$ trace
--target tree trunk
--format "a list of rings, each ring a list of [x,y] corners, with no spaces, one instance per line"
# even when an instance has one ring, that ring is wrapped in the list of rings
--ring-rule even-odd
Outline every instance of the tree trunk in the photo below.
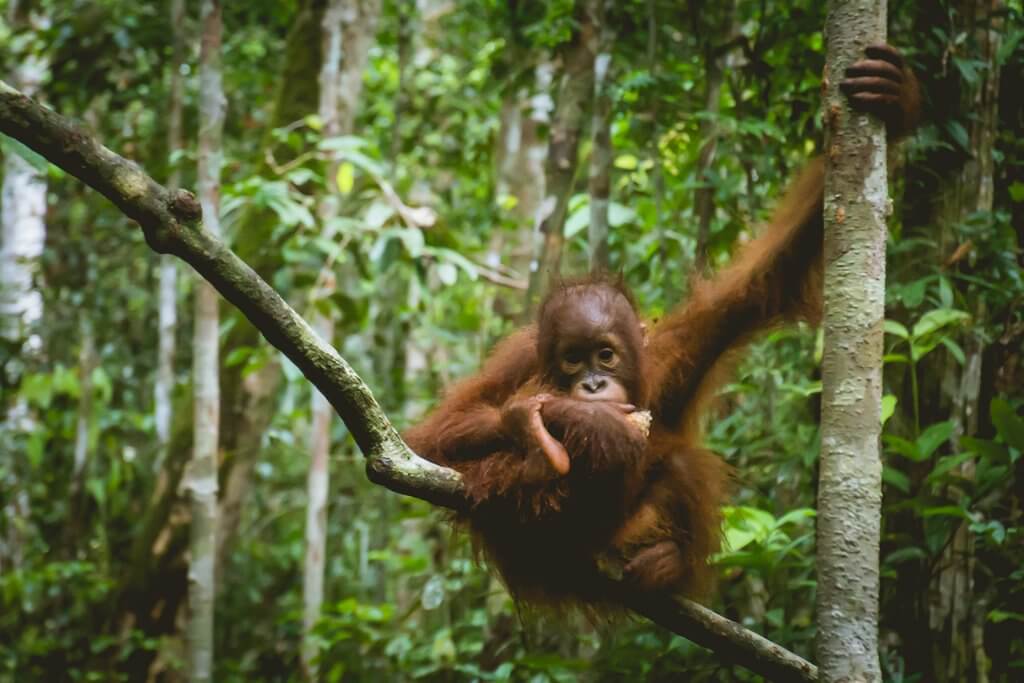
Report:
[[[320,616],[323,599],[324,569],[326,548],[327,496],[329,485],[328,459],[330,442],[330,429],[333,410],[322,394],[313,388],[309,439],[310,463],[307,480],[307,500],[305,538],[306,545],[303,575],[303,643],[301,657],[304,675],[311,681],[317,678],[316,658],[318,649],[311,633]],[[358,12],[357,3],[350,0],[331,0],[324,14],[322,29],[322,61],[319,77],[319,113],[324,137],[334,137],[340,133],[339,108],[342,66],[347,44],[342,37],[345,14]],[[332,156],[327,161],[327,187],[317,210],[328,241],[332,237],[330,225],[339,212],[339,201],[334,180],[339,162]],[[311,324],[316,332],[329,344],[333,340],[333,317],[315,310],[315,306]],[[320,277],[333,281],[332,272],[322,272]],[[331,292],[325,287],[324,296]],[[314,292],[318,298],[322,292]]]
[[[559,274],[564,240],[564,225],[578,165],[578,145],[587,106],[593,94],[593,73],[595,29],[587,13],[583,13],[578,30],[562,55],[562,74],[558,97],[549,135],[548,152],[545,168],[545,196],[540,209],[541,220],[535,230],[535,243],[530,269],[525,316],[530,317],[538,302],[545,285]]]
[[[881,490],[881,463],[879,453],[882,350],[884,307],[886,216],[888,203],[885,130],[881,121],[851,112],[838,86],[846,66],[862,56],[865,46],[885,40],[887,10],[885,0],[830,0],[826,28],[827,44],[825,116],[826,129],[824,333],[823,382],[818,530],[817,655],[822,682],[881,682],[878,650],[879,547]]]
[[[539,213],[544,194],[544,173],[547,145],[541,134],[542,129],[549,122],[551,101],[549,91],[553,68],[549,61],[543,61],[535,66],[535,90],[525,89],[508,93],[502,104],[500,130],[495,157],[497,165],[497,180],[496,197],[503,203],[510,197],[516,200],[511,212],[516,220],[515,246],[505,263],[516,273],[527,273],[531,255],[531,235],[535,225],[540,223]],[[497,269],[502,265],[500,241],[504,238],[499,230],[493,233],[487,261],[488,266]],[[526,59],[524,51],[517,49],[510,59]]]
[[[715,206],[714,201],[715,189],[711,182],[710,171],[716,157],[718,137],[718,124],[717,119],[720,109],[721,89],[723,84],[726,55],[715,55],[715,40],[732,28],[734,9],[734,0],[729,0],[723,9],[724,17],[720,27],[709,36],[704,43],[705,79],[705,112],[708,116],[701,122],[700,137],[702,144],[699,154],[696,171],[697,185],[694,196],[694,212],[697,218],[697,232],[694,267],[699,273],[707,267],[708,253],[708,246]]]
[[[944,259],[960,245],[952,244],[953,227],[977,212],[992,213],[995,176],[995,143],[998,126],[1000,64],[997,57],[1002,40],[1002,20],[998,17],[1005,8],[1004,0],[961,0],[958,9],[958,28],[967,33],[973,57],[987,66],[979,71],[979,83],[975,86],[966,83],[961,109],[969,123],[969,157],[943,195],[945,199],[941,219],[944,248],[940,256]],[[929,592],[929,626],[932,631],[934,678],[942,683],[972,680],[981,683],[988,681],[983,635],[986,611],[975,590],[975,538],[966,523],[961,523],[944,549],[932,579]],[[954,452],[960,452],[959,438],[977,434],[982,366],[985,344],[978,334],[968,331],[963,343],[966,358],[962,366],[951,357],[947,358],[943,387],[950,400],[951,417],[955,425],[953,438]],[[977,320],[984,319],[984,300],[974,292],[964,290],[963,295]],[[975,461],[968,460],[958,467],[960,476],[967,482],[975,480]],[[961,499],[967,494],[959,488],[944,492],[948,498]]]
[[[15,150],[9,149],[4,156],[2,187],[0,191],[0,293],[0,338],[21,344],[22,352],[31,355],[40,349],[41,341],[35,328],[41,319],[43,310],[43,298],[33,281],[43,249],[46,233],[45,219],[47,186],[43,164],[34,165]],[[12,86],[32,97],[38,97],[49,68],[49,61],[36,41],[28,41],[26,47],[12,58],[14,69],[9,76]],[[9,20],[12,27],[29,31],[45,29],[50,21],[42,16],[26,16],[21,13],[17,1],[9,6]]]
[[[220,402],[218,351],[218,295],[210,284],[201,280],[196,285],[194,352],[194,431],[193,457],[189,472],[189,488],[192,499],[192,508],[189,577],[189,638],[190,680],[194,682],[212,681],[217,511],[217,461]],[[220,174],[222,155],[222,133],[226,103],[222,86],[221,51],[222,20],[220,0],[202,0],[200,72],[200,126],[198,148],[198,182],[205,229],[220,234],[219,213]]]
[[[0,191],[0,339],[9,344],[13,355],[20,356],[23,362],[37,355],[43,346],[36,328],[42,318],[44,298],[34,282],[46,236],[46,207],[47,185],[43,168],[36,167],[9,147],[4,155]],[[13,86],[29,96],[38,97],[49,70],[49,60],[43,47],[33,40],[25,43],[22,51],[12,55],[13,70],[9,77]],[[25,400],[18,396],[13,403],[0,402],[3,427],[27,433],[34,429],[34,419]],[[10,29],[32,31],[47,28],[50,22],[47,16],[29,14],[15,1],[9,3],[7,21]],[[9,525],[10,531],[0,542],[0,559],[7,557],[14,568],[21,565],[25,540],[17,525]],[[3,514],[9,519],[30,519],[28,486],[22,486],[3,506]]]
[[[92,374],[96,364],[95,338],[92,321],[83,314],[80,325],[81,334],[79,356],[79,393],[73,463],[72,492],[76,493],[81,490],[88,459],[93,408],[92,403],[93,397]]]
[[[169,444],[172,413],[172,394],[174,383],[175,338],[177,321],[176,297],[177,293],[177,273],[176,258],[163,254],[160,258],[158,306],[159,333],[157,368],[154,395],[155,431],[162,452]],[[167,185],[172,191],[180,186],[179,159],[175,158],[182,148],[182,130],[184,83],[181,67],[185,60],[184,22],[185,16],[184,0],[171,0],[170,11],[173,51],[171,63],[167,143],[170,170]],[[159,461],[163,459],[164,453],[160,453]]]
[[[188,591],[182,555],[187,549],[187,529],[175,513],[185,502],[179,493],[192,450],[192,394],[182,394],[174,406],[171,435],[156,486],[132,540],[131,559],[119,586],[118,600],[112,604],[111,628],[120,629],[131,624],[149,637],[158,637],[175,629],[174,618]],[[228,555],[248,487],[249,477],[265,431],[273,414],[275,390],[281,376],[276,363],[277,355],[257,373],[244,374],[244,363],[220,368],[221,399],[220,448],[231,455],[221,466],[220,479],[225,482],[216,536],[218,547],[215,565],[219,568]],[[320,30],[324,0],[301,0],[285,44],[284,59],[270,116],[259,149],[274,147],[272,131],[314,112],[318,101],[317,80],[306,76],[320,71]],[[282,252],[271,234],[278,224],[273,210],[251,204],[238,219],[237,230],[248,237],[237,245],[237,252],[259,275],[270,279],[282,263]],[[255,347],[261,343],[259,333],[242,314],[232,309],[223,348]],[[152,649],[134,648],[122,668],[131,680],[144,679],[154,656]]]
[[[593,61],[594,101],[592,120],[592,144],[589,181],[590,206],[589,245],[589,265],[592,272],[609,270],[609,254],[608,249],[612,154],[611,129],[612,107],[610,74],[614,31],[607,19],[612,4],[606,0],[591,0],[588,9],[598,37],[595,57]]]

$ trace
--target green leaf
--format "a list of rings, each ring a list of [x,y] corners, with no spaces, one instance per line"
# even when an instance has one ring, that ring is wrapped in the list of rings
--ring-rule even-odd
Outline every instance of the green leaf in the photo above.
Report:
[[[912,309],[916,308],[923,302],[927,288],[927,279],[923,278],[906,285],[899,290],[902,301],[907,307]]]
[[[13,138],[4,136],[0,136],[0,151],[4,151],[4,153],[12,153],[20,157],[30,164],[34,169],[42,173],[46,173],[49,163],[46,159],[28,147]]]
[[[962,366],[965,362],[965,354],[962,348],[952,339],[947,337],[942,339],[941,342],[958,362]]]
[[[985,460],[995,462],[1007,462],[1010,458],[1010,454],[1008,448],[1002,444],[989,440],[980,439],[975,437],[963,436],[960,440],[961,447],[968,449],[982,457]]]
[[[947,129],[950,135],[959,146],[964,150],[969,149],[969,136],[966,130],[962,124],[956,121],[949,121],[947,125]]]
[[[895,411],[898,400],[896,396],[891,394],[887,394],[881,398],[881,424],[883,425],[891,418]]]
[[[943,506],[925,508],[922,514],[924,518],[939,517],[953,517],[965,519],[970,519],[968,512],[960,506],[949,505]]]
[[[970,317],[966,312],[954,309],[943,308],[932,310],[924,314],[915,324],[913,328],[913,338],[920,338],[937,331],[942,328],[947,326],[964,322]]]
[[[990,405],[990,411],[993,424],[1002,438],[1011,446],[1024,452],[1024,419],[1015,414],[1014,410],[1007,401],[1001,398],[995,398]]]
[[[567,240],[572,238],[587,228],[590,223],[590,212],[589,203],[585,202],[572,211],[566,220],[564,227],[564,233]]]
[[[944,308],[951,308],[953,305],[953,298],[954,300],[953,290],[949,278],[945,277],[939,277],[939,298]]]
[[[347,161],[340,164],[336,176],[336,183],[338,190],[342,195],[346,195],[350,194],[354,186],[354,176],[355,166],[350,162]]]
[[[103,508],[106,498],[106,490],[103,481],[97,478],[89,478],[86,483],[86,488],[92,495],[100,508]]]
[[[928,556],[924,549],[915,546],[911,546],[898,549],[887,555],[884,559],[884,563],[893,565],[912,560],[917,560],[924,559]]]
[[[915,462],[923,459],[920,455],[916,444],[904,438],[895,435],[887,434],[883,436],[883,440],[887,447],[887,450],[903,456]]]
[[[437,275],[442,284],[450,287],[456,283],[458,274],[457,268],[451,263],[447,262],[437,263]]]
[[[1024,202],[1024,183],[1015,180],[1009,187],[1009,194],[1012,201],[1017,203]]]
[[[1024,622],[1024,613],[1013,612],[995,609],[989,612],[987,618],[991,623],[998,623],[1009,620]]]
[[[952,421],[946,421],[929,426],[916,440],[917,448],[921,461],[931,456],[937,448],[947,441],[953,433],[955,426]]]
[[[637,157],[628,154],[624,154],[617,157],[614,162],[615,168],[631,171],[637,169],[638,165]]]
[[[882,477],[883,481],[904,493],[910,494],[910,481],[907,475],[897,469],[887,466],[883,466]]]
[[[781,527],[787,524],[800,522],[816,517],[816,511],[812,508],[798,508],[790,511],[781,516],[776,523],[776,528]]]
[[[226,367],[233,367],[242,363],[252,354],[255,349],[252,347],[246,346],[242,346],[232,350],[226,358],[224,362]]]
[[[608,222],[610,227],[617,227],[634,222],[637,217],[637,212],[632,208],[616,202],[610,202],[608,209]]]
[[[318,114],[308,114],[304,119],[304,123],[313,130],[319,132],[323,127],[323,122],[321,118]]]
[[[976,454],[972,452],[967,452],[941,458],[926,479],[930,483],[935,483],[944,475],[948,472],[975,457]]]
[[[897,321],[886,319],[884,322],[884,330],[886,333],[895,335],[903,339],[909,338],[910,334],[906,327]]]

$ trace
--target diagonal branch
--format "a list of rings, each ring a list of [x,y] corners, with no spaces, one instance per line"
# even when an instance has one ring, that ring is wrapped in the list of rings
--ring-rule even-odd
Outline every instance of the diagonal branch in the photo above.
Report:
[[[300,316],[278,294],[218,238],[202,228],[200,204],[192,194],[183,190],[173,193],[158,184],[134,163],[122,158],[73,126],[68,120],[38,104],[0,81],[0,131],[18,140],[104,195],[129,217],[139,223],[151,248],[160,253],[171,253],[188,263],[249,319],[274,346],[291,359],[326,398],[346,424],[367,459],[368,475],[372,481],[445,507],[458,507],[462,498],[458,474],[418,457],[405,445],[363,381],[333,347],[323,342]]]
[[[466,504],[461,480],[457,472],[422,459],[408,448],[382,410],[367,386],[335,349],[321,340],[307,323],[266,282],[221,241],[202,227],[200,206],[193,194],[183,190],[172,192],[157,183],[136,164],[112,152],[64,118],[0,81],[0,131],[25,145],[110,199],[125,215],[139,223],[151,248],[160,253],[171,253],[189,264],[245,315],[267,340],[289,358],[328,400],[349,429],[366,458],[368,479],[392,490],[447,508],[462,509]],[[666,628],[716,652],[723,660],[740,664],[775,681],[816,682],[818,669],[795,654],[727,619],[688,600],[667,596],[644,596],[626,592],[621,597],[623,603]]]

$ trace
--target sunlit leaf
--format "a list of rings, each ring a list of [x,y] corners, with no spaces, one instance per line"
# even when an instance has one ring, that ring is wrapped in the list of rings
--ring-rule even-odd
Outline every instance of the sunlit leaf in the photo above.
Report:
[[[897,321],[886,319],[884,322],[884,330],[886,333],[894,335],[906,340],[910,335],[910,334],[906,327]]]
[[[336,184],[339,192],[343,195],[347,195],[351,193],[354,185],[354,180],[355,168],[353,164],[347,161],[340,164],[336,176]]]
[[[884,425],[891,418],[895,411],[897,405],[898,399],[895,395],[887,394],[882,397],[881,402],[881,424]]]
[[[436,268],[438,277],[442,284],[447,286],[451,286],[455,284],[457,280],[457,269],[452,263],[446,262],[438,263]]]

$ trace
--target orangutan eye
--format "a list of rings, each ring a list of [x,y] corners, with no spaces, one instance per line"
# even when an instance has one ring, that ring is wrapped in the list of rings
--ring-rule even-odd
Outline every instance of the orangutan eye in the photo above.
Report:
[[[617,364],[618,358],[613,349],[606,347],[598,351],[598,360],[604,365],[608,367],[612,367]]]
[[[583,365],[583,354],[578,351],[573,350],[565,353],[562,358],[561,367],[563,374],[570,376],[576,375],[581,369]]]

